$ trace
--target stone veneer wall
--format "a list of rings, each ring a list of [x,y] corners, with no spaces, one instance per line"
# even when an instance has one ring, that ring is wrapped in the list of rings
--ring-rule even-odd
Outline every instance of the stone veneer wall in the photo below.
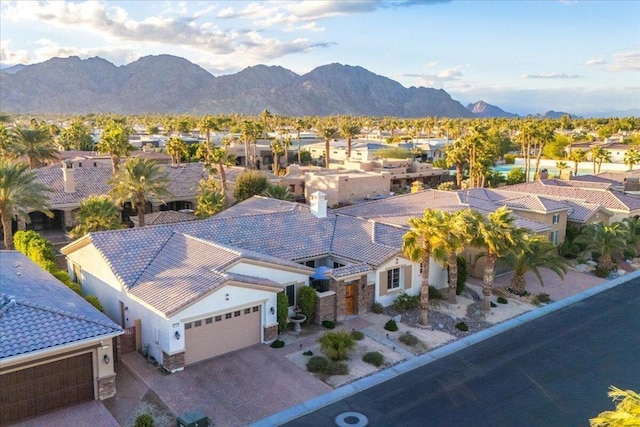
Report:
[[[357,310],[356,314],[360,315],[365,313],[370,312],[374,302],[374,291],[375,287],[373,283],[367,284],[367,276],[362,276],[357,282],[357,289],[356,293],[357,297]]]
[[[329,284],[329,289],[335,292],[335,320],[338,321],[344,320],[345,316],[346,294],[346,290],[343,282],[339,282],[334,279],[330,279]]]
[[[97,380],[98,390],[98,399],[103,400],[115,396],[116,392],[116,384],[115,379],[116,375],[115,374],[108,377],[100,378]]]
[[[331,291],[324,292],[318,293],[318,298],[316,302],[316,306],[314,314],[314,323],[321,324],[325,320],[336,321],[336,312],[335,308],[336,304],[336,296],[335,292]]]
[[[264,341],[267,342],[273,341],[277,339],[278,335],[278,326],[277,324],[272,326],[266,327],[264,327]]]
[[[171,355],[166,354],[168,353],[163,352],[163,366],[165,370],[172,373],[180,370],[184,369],[185,363],[185,353],[183,352],[178,353]]]

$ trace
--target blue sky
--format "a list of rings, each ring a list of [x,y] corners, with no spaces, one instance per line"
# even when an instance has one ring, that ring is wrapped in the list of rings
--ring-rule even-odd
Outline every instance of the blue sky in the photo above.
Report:
[[[579,114],[640,108],[640,1],[543,1],[430,1],[408,0],[372,1],[218,1],[198,1],[64,2],[0,1],[0,62],[4,65],[37,63],[56,56],[102,57],[118,65],[127,64],[145,55],[168,54],[184,57],[218,76],[233,73],[255,64],[280,65],[301,75],[321,65],[335,62],[360,66],[409,86],[441,87],[465,105],[482,99],[507,111],[524,114],[556,110]]]

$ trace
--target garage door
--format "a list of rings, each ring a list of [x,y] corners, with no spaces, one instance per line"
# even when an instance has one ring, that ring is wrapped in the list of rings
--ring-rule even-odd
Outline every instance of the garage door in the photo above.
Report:
[[[92,352],[81,355],[5,374],[0,376],[0,424],[8,423],[22,418],[39,414],[76,403],[94,399],[94,387],[92,363],[93,359]]]
[[[191,322],[185,323],[185,364],[190,364],[236,350],[261,342],[261,309],[259,305],[241,309]]]

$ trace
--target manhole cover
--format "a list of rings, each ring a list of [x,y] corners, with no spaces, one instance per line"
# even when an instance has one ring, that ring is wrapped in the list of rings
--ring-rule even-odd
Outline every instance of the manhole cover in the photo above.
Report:
[[[368,421],[367,417],[363,414],[356,412],[345,412],[340,414],[334,419],[334,423],[339,427],[363,427],[368,425]]]

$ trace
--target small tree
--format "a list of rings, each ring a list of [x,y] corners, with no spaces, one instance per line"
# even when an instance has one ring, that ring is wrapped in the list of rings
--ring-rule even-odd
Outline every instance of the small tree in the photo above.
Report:
[[[525,182],[526,180],[524,169],[520,167],[519,167],[512,169],[508,172],[507,177],[507,185],[512,185]]]
[[[237,202],[240,202],[250,198],[256,195],[262,194],[268,188],[268,181],[265,175],[255,170],[248,170],[239,175],[236,181],[233,195]]]
[[[50,272],[56,271],[55,262],[56,251],[50,241],[38,236],[38,238],[34,238],[30,240],[27,251],[27,256],[42,268]]]
[[[288,320],[288,300],[287,295],[283,292],[277,293],[277,310],[278,332],[280,333],[284,332],[287,326]]]
[[[40,238],[40,235],[36,232],[32,230],[27,231],[17,231],[14,236],[14,245],[15,249],[25,255],[27,255],[29,246],[31,240],[35,238]]]
[[[336,361],[346,360],[348,353],[354,349],[356,345],[356,342],[349,332],[343,331],[337,331],[333,332],[326,332],[319,340],[321,345],[321,349],[331,360]]]
[[[317,293],[315,289],[309,286],[305,286],[299,290],[298,295],[298,304],[302,312],[306,317],[305,324],[309,324],[312,320],[314,315],[317,298]]]

